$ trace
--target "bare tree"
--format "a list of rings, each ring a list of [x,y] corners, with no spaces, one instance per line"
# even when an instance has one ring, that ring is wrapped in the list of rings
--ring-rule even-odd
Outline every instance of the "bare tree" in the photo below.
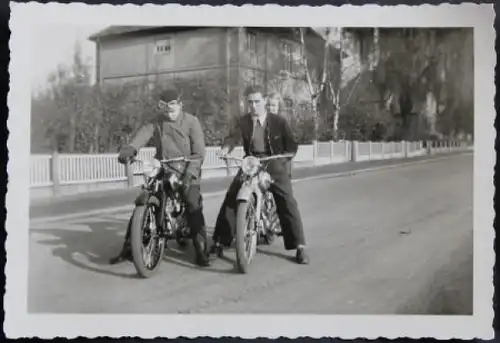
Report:
[[[372,36],[373,42],[369,51],[365,51],[366,59],[360,57],[361,53],[358,48],[348,49],[348,45],[358,46],[359,38],[355,36],[348,37],[346,33],[350,30],[346,28],[340,27],[331,32],[330,41],[333,46],[338,50],[338,64],[338,72],[336,68],[329,68],[329,73],[327,77],[327,88],[330,94],[333,115],[332,132],[331,136],[334,141],[338,140],[339,126],[339,119],[343,108],[349,105],[354,95],[358,92],[363,73],[376,67],[378,60],[379,47],[378,42],[379,33],[378,28],[374,28]],[[346,97],[342,99],[341,94],[342,90],[352,80],[354,85],[349,89]]]
[[[320,120],[320,114],[318,108],[318,99],[320,95],[324,90],[327,83],[328,70],[327,68],[332,36],[332,28],[326,28],[324,34],[323,63],[321,70],[321,77],[316,88],[313,82],[310,73],[307,56],[305,53],[302,53],[300,61],[303,66],[305,77],[310,94],[311,100],[311,107],[314,114],[315,132],[316,139],[318,136]],[[300,37],[301,51],[306,51],[306,45],[304,37],[305,28],[300,28],[299,31]]]
[[[316,28],[315,32],[311,32],[311,28],[298,28],[293,34],[299,47],[288,58],[292,59],[297,68],[297,72],[292,76],[288,70],[282,69],[267,77],[268,83],[268,88],[281,94],[283,98],[289,98],[293,103],[287,103],[289,118],[302,125],[308,126],[307,121],[312,121],[313,139],[319,139],[321,122],[325,120],[321,115],[326,113],[324,101],[328,86],[330,74],[334,74],[331,69],[337,56],[334,50],[333,39],[334,28]],[[303,106],[307,104],[307,109]]]

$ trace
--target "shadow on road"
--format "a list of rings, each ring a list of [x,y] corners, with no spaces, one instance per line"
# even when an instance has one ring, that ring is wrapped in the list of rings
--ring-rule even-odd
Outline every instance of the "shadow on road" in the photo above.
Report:
[[[212,266],[208,267],[199,267],[194,263],[195,259],[195,254],[192,244],[180,251],[172,249],[166,249],[164,255],[164,262],[181,266],[186,268],[199,270],[199,271],[215,273],[226,274],[232,274],[236,272],[235,268],[227,269],[215,269],[213,266],[213,259],[212,262]],[[234,261],[224,256],[224,257],[217,259],[227,262],[234,266]],[[168,242],[171,245],[176,243]]]
[[[127,220],[105,219],[97,221],[89,222],[79,224],[66,224],[70,227],[69,229],[48,227],[39,229],[30,229],[30,233],[55,237],[47,239],[36,239],[36,243],[53,246],[52,254],[66,262],[75,266],[92,272],[110,275],[125,278],[138,278],[135,272],[129,273],[121,273],[108,269],[112,267],[109,263],[109,259],[117,255],[122,247]],[[74,257],[83,255],[84,259],[78,258]],[[81,225],[81,229],[74,227]]]
[[[115,265],[110,265],[110,259],[118,255],[122,248],[126,230],[127,220],[100,218],[91,222],[65,224],[68,228],[51,227],[49,226],[37,229],[30,229],[30,233],[35,235],[36,244],[53,246],[52,255],[57,257],[70,264],[85,270],[92,272],[130,279],[139,278],[135,270],[129,273],[115,271],[124,263],[133,265],[129,260]],[[164,254],[164,263],[173,264],[186,268],[208,272],[226,274],[235,272],[234,261],[226,257],[219,259],[230,263],[233,268],[229,269],[222,269],[211,267],[202,268],[195,264],[194,250],[190,241],[186,247],[181,249],[174,240],[170,240]],[[48,236],[52,238],[44,238]]]
[[[265,249],[259,247],[257,251],[258,254],[261,254],[266,255],[272,257],[276,257],[285,260],[289,262],[295,262],[294,256],[286,255],[285,253],[272,251]]]

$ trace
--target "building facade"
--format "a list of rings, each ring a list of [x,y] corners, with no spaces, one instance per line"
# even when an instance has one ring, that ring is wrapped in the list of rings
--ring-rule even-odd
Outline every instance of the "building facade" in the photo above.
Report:
[[[96,43],[96,78],[101,85],[137,82],[162,85],[173,79],[199,79],[216,78],[229,96],[234,107],[240,105],[242,92],[247,84],[258,83],[270,88],[279,83],[289,83],[290,95],[297,102],[306,101],[309,96],[303,76],[303,69],[300,59],[306,54],[312,79],[316,80],[322,65],[324,39],[312,29],[307,29],[305,49],[302,49],[295,29],[272,27],[171,27],[111,26],[93,35],[89,39]],[[288,80],[283,80],[283,70],[288,76]]]

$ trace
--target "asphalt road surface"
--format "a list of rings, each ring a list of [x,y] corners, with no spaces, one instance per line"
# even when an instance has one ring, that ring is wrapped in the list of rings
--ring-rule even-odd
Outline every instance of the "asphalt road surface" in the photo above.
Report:
[[[32,224],[30,230],[29,284],[28,311],[40,313],[305,313],[332,314],[472,314],[472,224],[473,156],[468,154],[416,165],[356,175],[352,177],[311,180],[295,184],[294,189],[303,218],[311,262],[307,265],[298,265],[293,261],[294,251],[284,251],[282,240],[278,239],[270,246],[260,246],[248,275],[237,274],[234,268],[235,252],[229,249],[223,259],[215,260],[210,268],[198,268],[193,263],[193,252],[190,246],[184,252],[172,241],[157,275],[150,279],[139,279],[131,262],[110,266],[107,261],[121,249],[129,213],[115,213],[54,223]],[[213,223],[223,197],[215,197],[205,201],[207,222]]]

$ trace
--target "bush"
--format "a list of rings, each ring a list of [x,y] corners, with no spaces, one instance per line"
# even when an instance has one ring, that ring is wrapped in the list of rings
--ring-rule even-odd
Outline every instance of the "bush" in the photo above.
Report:
[[[303,106],[297,105],[295,104],[290,107],[286,108],[282,110],[282,115],[286,117],[290,125],[292,131],[298,144],[311,144],[315,137],[315,122],[314,120],[315,112],[310,109]]]
[[[66,153],[96,153],[115,152],[130,139],[134,132],[158,114],[155,95],[163,88],[142,83],[111,84],[103,86],[97,85],[77,84],[71,79],[61,79],[49,90],[32,98],[32,153],[46,152],[53,149]],[[227,95],[217,84],[217,80],[179,80],[174,82],[183,94],[184,109],[199,118],[206,136],[206,145],[219,145],[227,129],[226,111],[227,107]]]

